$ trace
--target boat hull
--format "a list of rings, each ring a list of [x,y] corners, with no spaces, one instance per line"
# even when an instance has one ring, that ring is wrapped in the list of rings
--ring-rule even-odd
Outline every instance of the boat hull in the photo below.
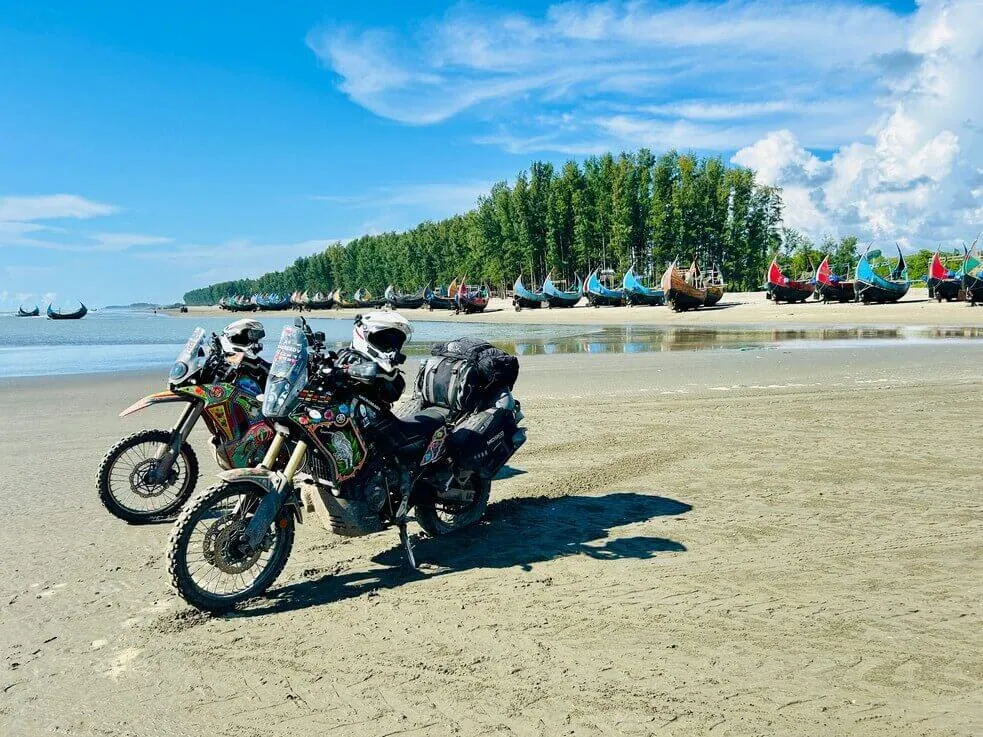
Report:
[[[715,285],[711,285],[706,288],[706,296],[704,300],[704,306],[708,307],[716,305],[721,299],[724,293],[724,287]]]
[[[768,291],[770,297],[775,303],[784,302],[790,303],[799,302],[803,302],[813,294],[814,290],[811,286],[794,286],[796,282],[789,285],[784,285],[768,283]]]
[[[513,298],[513,305],[517,311],[523,309],[540,309],[543,304],[543,300],[538,298],[532,299],[523,296],[515,295]]]
[[[966,291],[966,299],[973,305],[979,303],[983,303],[983,275],[968,274],[963,277],[963,285]]]
[[[26,311],[18,307],[17,317],[38,317],[40,314],[39,308],[35,307],[32,311]]]
[[[454,310],[457,308],[455,298],[441,296],[428,291],[425,296],[425,302],[430,310]]]
[[[682,273],[674,262],[663,275],[660,283],[665,296],[666,303],[675,311],[683,311],[700,308],[704,305],[706,298],[706,290],[697,287],[687,282]]]
[[[817,283],[816,290],[823,302],[828,302],[832,301],[841,302],[855,301],[855,291],[853,282],[841,282],[837,284],[831,283]]]
[[[946,279],[928,278],[928,287],[929,299],[934,298],[938,301],[953,301],[958,299],[959,293],[962,288],[962,281],[959,279]]]
[[[625,302],[623,295],[612,296],[614,295],[599,294],[588,291],[585,294],[589,305],[593,307],[614,306],[623,306]]]
[[[660,290],[654,290],[649,293],[642,293],[630,291],[626,291],[625,298],[625,302],[630,306],[660,306],[665,304],[665,293]]]
[[[908,293],[909,287],[907,283],[895,286],[884,286],[858,280],[855,287],[857,295],[857,300],[865,303],[891,303],[896,302]]]
[[[84,318],[88,311],[84,304],[82,304],[80,310],[73,313],[59,313],[53,310],[51,306],[49,305],[46,312],[47,318],[54,320],[74,320]]]

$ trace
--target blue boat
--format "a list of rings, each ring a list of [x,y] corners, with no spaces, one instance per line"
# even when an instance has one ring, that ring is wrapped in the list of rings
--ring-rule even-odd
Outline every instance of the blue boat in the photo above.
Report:
[[[612,289],[604,285],[599,276],[600,268],[596,268],[590,275],[584,287],[584,292],[589,304],[594,307],[609,306],[620,306],[625,304],[625,293],[623,289]]]
[[[583,283],[579,276],[576,276],[576,284],[573,290],[561,290],[555,286],[550,275],[544,280],[542,291],[546,302],[549,308],[559,307],[566,308],[575,306],[582,299],[584,292],[583,287]]]
[[[537,309],[541,307],[545,299],[542,290],[538,292],[528,289],[523,285],[521,273],[513,285],[513,304],[517,312],[523,309]]]
[[[877,274],[869,260],[881,256],[881,251],[876,249],[872,251],[869,247],[857,264],[855,274],[855,290],[857,300],[866,303],[875,302],[879,303],[896,302],[907,293],[910,287],[907,266],[900,248],[898,246],[899,260],[887,278]]]
[[[651,305],[656,306],[665,304],[665,292],[661,289],[657,289],[645,286],[634,272],[633,266],[625,273],[622,284],[626,302],[629,306],[636,305]]]

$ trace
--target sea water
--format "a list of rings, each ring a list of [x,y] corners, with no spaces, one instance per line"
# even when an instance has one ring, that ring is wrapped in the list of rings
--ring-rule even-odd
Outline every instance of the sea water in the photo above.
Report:
[[[433,344],[463,336],[483,338],[518,356],[581,353],[630,353],[689,350],[734,350],[882,345],[886,343],[943,342],[962,340],[983,340],[983,328],[893,328],[889,327],[793,328],[737,327],[725,328],[629,326],[542,325],[464,322],[450,317],[446,322],[413,321],[414,337],[405,351],[411,355],[425,355]],[[134,310],[105,310],[89,313],[84,319],[63,321],[0,315],[0,377],[35,376],[156,369],[167,370],[196,325],[214,333],[242,315],[185,318]],[[342,347],[351,339],[351,318],[309,318],[312,329],[324,332],[328,346]],[[250,315],[265,325],[264,355],[270,359],[283,326],[294,323],[295,314],[278,316],[261,313]]]

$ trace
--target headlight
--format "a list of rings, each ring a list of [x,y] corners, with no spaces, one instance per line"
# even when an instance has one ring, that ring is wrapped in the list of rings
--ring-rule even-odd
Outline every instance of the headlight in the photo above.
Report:
[[[170,381],[176,382],[182,379],[188,373],[188,365],[182,361],[177,361],[171,368],[169,376]]]

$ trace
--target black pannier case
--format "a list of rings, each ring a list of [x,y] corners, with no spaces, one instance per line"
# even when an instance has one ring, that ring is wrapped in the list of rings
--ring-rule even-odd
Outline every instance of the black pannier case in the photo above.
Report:
[[[484,478],[492,478],[516,450],[513,440],[516,430],[513,413],[501,408],[491,408],[472,415],[454,427],[448,437],[451,453],[460,469],[475,471]]]

